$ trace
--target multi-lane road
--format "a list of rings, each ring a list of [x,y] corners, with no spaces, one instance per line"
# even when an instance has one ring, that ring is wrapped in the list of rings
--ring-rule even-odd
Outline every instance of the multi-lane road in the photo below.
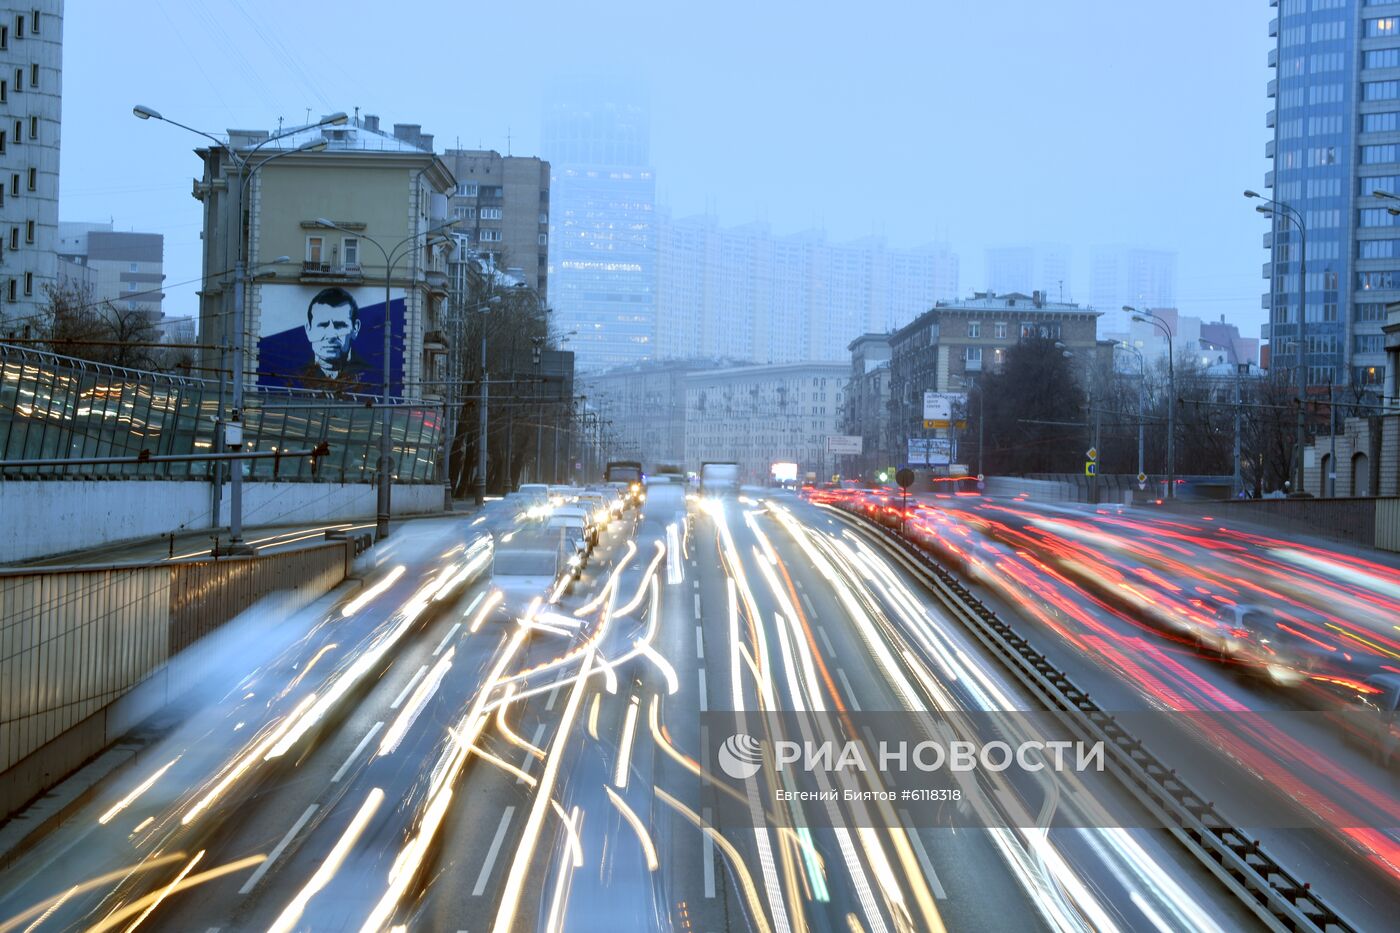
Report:
[[[516,518],[498,503],[476,518],[409,522],[362,558],[362,580],[290,619],[236,621],[202,694],[205,699],[55,831],[0,873],[0,930],[634,930],[1241,929],[1260,925],[1259,917],[1105,773],[981,773],[946,783],[942,802],[884,798],[906,779],[892,770],[778,766],[773,752],[783,741],[873,747],[881,728],[932,737],[949,724],[974,723],[1009,741],[1032,738],[1035,695],[929,593],[928,582],[881,534],[843,510],[780,493],[706,502],[659,483],[638,511],[610,524],[574,590],[522,621],[501,614],[491,582],[489,542],[512,532]],[[1218,555],[1196,526],[1124,527],[1122,514],[1039,511],[1029,503],[929,502],[914,521],[988,606],[1018,624],[1046,655],[1114,710],[1296,711],[1295,694],[1189,644],[1140,605],[1164,603],[1179,583],[1169,559],[1292,604],[1321,603],[1384,656],[1390,636],[1365,613],[1400,592],[1394,568],[1245,540]],[[1384,928],[1400,906],[1393,814],[1400,813],[1392,774],[1309,718],[1290,734],[1255,722],[1224,737],[1202,726],[1157,752],[1223,807],[1268,793],[1323,816],[1318,827],[1284,813],[1257,832],[1273,853],[1359,928]],[[1091,576],[1077,573],[1065,553],[1091,539],[1113,558]],[[1145,569],[1131,599],[1109,599],[1100,577],[1121,567]],[[752,773],[734,773],[730,730],[753,737]],[[1146,540],[1163,554],[1133,553]]]

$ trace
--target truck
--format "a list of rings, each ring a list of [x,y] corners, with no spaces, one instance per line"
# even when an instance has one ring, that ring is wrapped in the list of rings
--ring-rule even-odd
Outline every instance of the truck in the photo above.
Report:
[[[737,495],[739,491],[739,465],[735,462],[710,461],[702,463],[699,474],[699,493],[703,496],[730,496]]]
[[[606,464],[604,475],[605,482],[625,482],[630,486],[634,485],[639,489],[644,480],[644,475],[642,463],[634,461],[613,461]]]

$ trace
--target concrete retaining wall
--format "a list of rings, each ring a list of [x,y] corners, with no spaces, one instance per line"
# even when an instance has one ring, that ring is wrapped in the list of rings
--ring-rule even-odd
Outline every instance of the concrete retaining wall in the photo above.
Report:
[[[1175,511],[1198,515],[1204,512],[1218,519],[1231,519],[1285,532],[1315,536],[1383,550],[1400,551],[1400,498],[1315,498],[1233,500],[1204,503],[1164,503],[1163,507]]]
[[[194,683],[170,662],[176,655],[270,593],[278,596],[264,608],[285,618],[344,580],[356,552],[354,541],[339,541],[304,549],[259,556],[141,566],[0,571],[0,820],[73,770]]]
[[[0,536],[0,565],[122,541],[155,537],[172,531],[211,527],[211,486],[200,481],[138,480],[86,481],[0,481],[0,514],[4,519],[6,533]],[[364,484],[250,482],[244,484],[244,522],[248,526],[373,518],[377,507],[374,487]],[[444,502],[443,487],[436,485],[398,485],[391,490],[394,515],[420,514],[440,510]],[[221,516],[228,516],[228,490],[225,486]]]

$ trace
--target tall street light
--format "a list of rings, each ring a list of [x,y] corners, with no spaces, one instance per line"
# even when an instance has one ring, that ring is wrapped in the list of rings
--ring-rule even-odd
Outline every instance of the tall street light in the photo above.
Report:
[[[1125,341],[1115,346],[1119,349],[1131,352],[1136,356],[1139,363],[1139,374],[1140,378],[1138,416],[1138,476],[1145,476],[1144,460],[1145,434],[1145,359],[1141,351],[1136,347]]]
[[[1169,392],[1166,476],[1168,498],[1175,498],[1175,426],[1176,390],[1174,372],[1174,353],[1173,332],[1168,323],[1159,315],[1147,309],[1137,309],[1130,306],[1123,306],[1123,310],[1131,315],[1133,321],[1152,324],[1166,336],[1168,346],[1169,380]]]
[[[334,113],[313,124],[269,136],[241,155],[230,143],[214,135],[165,117],[152,108],[136,104],[132,114],[142,120],[159,120],[210,140],[220,149],[226,151],[236,167],[234,294],[230,328],[233,334],[232,359],[233,378],[230,423],[220,425],[224,447],[236,446],[242,450],[242,425],[245,337],[244,333],[246,284],[248,276],[244,258],[243,200],[245,187],[261,167],[282,156],[320,150],[326,147],[325,139],[313,140],[253,163],[253,158],[265,145],[308,130],[348,122],[345,112]],[[242,515],[242,463],[234,462],[230,468],[230,515],[228,552],[233,553],[251,553],[251,549],[243,542]],[[290,261],[288,257],[280,257],[277,262]],[[220,398],[221,409],[223,394],[221,385]]]
[[[391,288],[394,267],[415,247],[418,239],[448,229],[457,223],[454,219],[408,236],[387,248],[375,239],[360,232],[335,223],[325,218],[317,218],[315,223],[318,228],[339,230],[351,234],[372,244],[381,252],[385,267],[384,290],[383,346],[382,351],[384,416],[380,440],[377,483],[376,540],[382,540],[388,536],[391,507],[390,497],[392,460],[391,455],[391,416],[392,408],[388,408],[392,385],[391,305]],[[403,251],[405,246],[411,247],[408,251]]]
[[[1276,221],[1281,219],[1286,223],[1290,222],[1297,228],[1300,238],[1299,265],[1299,310],[1296,336],[1297,348],[1297,381],[1296,456],[1293,493],[1298,496],[1304,492],[1304,469],[1303,454],[1305,442],[1305,418],[1304,407],[1307,390],[1307,382],[1304,351],[1304,330],[1306,318],[1306,298],[1308,287],[1306,275],[1307,233],[1302,213],[1289,204],[1265,197],[1251,190],[1247,190],[1243,193],[1246,198],[1263,200],[1267,204],[1256,206],[1256,211],[1270,216]]]
[[[481,369],[478,414],[479,423],[478,427],[479,439],[477,451],[477,476],[473,485],[474,501],[479,506],[484,505],[488,464],[488,419],[489,385],[487,371],[487,328],[484,315],[489,312],[490,306],[502,303],[502,295],[493,294],[476,309],[483,315],[481,334]]]

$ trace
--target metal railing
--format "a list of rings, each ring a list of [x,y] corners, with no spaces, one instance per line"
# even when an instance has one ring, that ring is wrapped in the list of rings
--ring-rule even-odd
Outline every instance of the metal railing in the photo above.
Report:
[[[123,368],[0,343],[0,479],[82,478],[87,479],[155,478],[208,480],[213,474],[213,463],[184,457],[214,453],[220,412],[229,410],[230,396],[220,400],[218,383],[208,380]],[[384,405],[378,398],[316,390],[256,387],[246,393],[243,423],[243,452],[301,451],[326,444],[329,452],[323,457],[274,457],[242,461],[246,480],[356,483],[373,481],[379,441],[385,418],[390,420],[395,482],[437,482],[442,439],[441,412],[425,403],[393,399]],[[35,466],[9,462],[73,460],[72,464]],[[91,460],[123,460],[127,462],[95,463]]]

